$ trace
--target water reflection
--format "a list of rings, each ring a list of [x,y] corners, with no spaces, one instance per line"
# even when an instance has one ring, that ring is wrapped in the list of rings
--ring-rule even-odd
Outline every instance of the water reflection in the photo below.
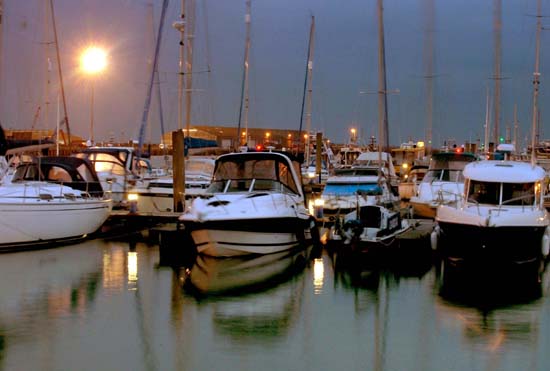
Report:
[[[218,336],[229,337],[233,342],[244,343],[275,340],[286,334],[298,317],[305,284],[303,270],[310,262],[312,248],[299,248],[301,249],[272,254],[252,257],[230,258],[223,259],[197,255],[195,263],[191,268],[183,268],[179,270],[178,279],[187,294],[192,295],[197,301],[198,305],[207,306],[211,311],[213,329]]]
[[[3,277],[0,281],[0,290],[2,294],[0,300],[0,362],[4,357],[4,353],[9,352],[16,360],[20,355],[23,360],[30,361],[29,355],[37,351],[36,347],[30,347],[39,339],[56,333],[56,322],[66,318],[85,318],[88,309],[96,299],[101,282],[101,251],[90,247],[98,242],[87,241],[77,245],[45,250],[2,255],[0,262],[0,271]],[[34,369],[41,368],[36,363]],[[47,358],[51,356],[46,354],[42,356]]]
[[[297,272],[303,269],[310,256],[311,248],[300,248],[296,250],[291,250],[273,254],[247,257],[215,258],[202,255],[198,255],[192,267],[180,269],[180,280],[187,292],[200,296],[233,295],[241,295],[251,292],[264,290],[287,280]]]

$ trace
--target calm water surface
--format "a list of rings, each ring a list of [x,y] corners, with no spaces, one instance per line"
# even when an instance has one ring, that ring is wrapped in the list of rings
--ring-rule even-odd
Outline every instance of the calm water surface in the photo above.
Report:
[[[244,260],[224,260],[200,259],[190,268],[175,269],[159,266],[159,248],[140,242],[132,246],[127,242],[95,240],[76,245],[40,251],[0,255],[0,370],[515,370],[550,370],[550,277],[544,273],[540,296],[525,299],[507,295],[498,302],[484,296],[457,300],[452,294],[442,295],[443,282],[439,267],[431,266],[407,274],[394,270],[360,270],[341,267],[337,259],[325,251],[306,259],[299,255],[286,255]],[[462,294],[468,288],[454,287]]]

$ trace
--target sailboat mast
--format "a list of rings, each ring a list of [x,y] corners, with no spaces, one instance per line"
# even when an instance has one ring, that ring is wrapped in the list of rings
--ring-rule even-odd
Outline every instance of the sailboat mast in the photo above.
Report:
[[[179,52],[178,69],[178,129],[183,129],[183,105],[184,71],[184,58],[185,48],[184,44],[185,30],[185,0],[181,0],[181,7],[180,20],[173,22],[172,26],[178,31],[180,32]]]
[[[52,19],[52,24],[54,36],[54,40],[56,48],[56,52],[58,72],[60,83],[60,88],[64,112],[64,116],[63,120],[66,126],[68,138],[67,142],[70,148],[71,144],[71,135],[68,116],[67,109],[64,87],[60,55],[56,24],[55,18],[55,14],[53,0],[49,0]]]
[[[513,140],[515,153],[519,153],[518,148],[518,129],[519,127],[517,117],[517,104],[514,104],[514,123]]]
[[[432,151],[432,141],[433,119],[433,103],[434,99],[433,94],[434,77],[433,73],[434,63],[434,55],[433,40],[435,12],[434,0],[425,0],[426,14],[426,28],[424,46],[425,82],[426,80],[426,117],[427,121],[426,140],[426,155],[430,155]]]
[[[0,81],[4,81],[2,79],[3,77],[1,72],[2,72],[3,49],[3,42],[2,44],[3,38],[3,21],[4,23],[3,14],[4,10],[3,9],[3,0],[0,0]],[[0,86],[0,102],[2,95],[2,90]],[[0,106],[0,108],[2,112],[4,111],[3,107]]]
[[[540,84],[539,78],[540,78],[539,66],[540,48],[540,35],[542,28],[541,19],[542,7],[541,0],[537,0],[537,20],[536,35],[535,58],[535,69],[533,75],[533,104],[531,136],[531,163],[534,167],[536,160],[535,153],[537,126],[538,100],[538,95]]]
[[[489,149],[489,137],[490,129],[489,131],[490,121],[489,112],[490,108],[490,104],[489,87],[487,87],[486,90],[486,112],[485,119],[484,146],[484,153],[488,155]]]
[[[140,157],[144,140],[145,133],[145,129],[147,125],[148,115],[150,107],[151,101],[152,91],[155,78],[155,71],[157,70],[158,64],[159,53],[166,11],[168,4],[168,0],[163,0],[161,15],[155,48],[153,63],[144,107],[142,114],[141,126],[140,127],[138,145],[137,152],[137,156]]]
[[[494,38],[494,92],[493,109],[494,113],[493,122],[493,141],[496,147],[498,145],[500,136],[500,118],[501,84],[502,77],[501,76],[501,41],[502,19],[502,0],[494,0],[494,14],[493,18]]]
[[[193,79],[193,50],[195,26],[194,18],[195,18],[195,0],[189,0],[187,23],[186,31],[187,35],[185,70],[185,93],[186,109],[185,113],[186,129],[186,134],[188,138],[190,138],[191,112],[192,89]]]
[[[386,65],[385,58],[384,25],[383,20],[383,0],[377,0],[378,28],[379,54],[378,52],[378,70],[379,74],[378,93],[379,135],[379,147],[382,147],[383,152],[389,150],[388,122],[387,101]]]
[[[251,14],[251,0],[246,0],[246,4],[245,23],[246,27],[245,46],[243,69],[243,75],[241,91],[241,100],[240,104],[238,126],[236,143],[247,144],[248,140],[248,121],[249,99],[249,84],[248,80],[249,70],[249,60],[250,38]],[[241,142],[241,124],[243,121],[245,129],[244,143]]]
[[[310,153],[309,149],[310,145],[311,119],[312,78],[313,62],[314,35],[315,29],[315,17],[312,15],[308,45],[308,53],[306,67],[306,75],[304,83],[304,89],[302,107],[301,112],[298,143],[301,143],[302,133],[302,123],[304,116],[304,106],[307,106],[305,116],[306,126],[305,151],[305,163],[309,165]]]

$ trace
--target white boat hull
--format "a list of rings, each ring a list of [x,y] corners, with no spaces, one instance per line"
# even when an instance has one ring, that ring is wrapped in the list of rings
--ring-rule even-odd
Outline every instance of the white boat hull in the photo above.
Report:
[[[222,230],[202,229],[191,232],[191,235],[196,245],[198,253],[209,256],[220,257],[224,257],[241,256],[255,254],[274,254],[294,248],[298,246],[307,239],[311,239],[309,232],[304,231],[304,237],[300,237],[295,233],[257,232],[249,232]]]
[[[77,202],[70,202],[40,201],[32,200],[35,202],[23,203],[0,203],[0,249],[4,250],[23,245],[57,242],[66,239],[81,238],[98,230],[108,217],[111,210],[111,200],[104,200]]]

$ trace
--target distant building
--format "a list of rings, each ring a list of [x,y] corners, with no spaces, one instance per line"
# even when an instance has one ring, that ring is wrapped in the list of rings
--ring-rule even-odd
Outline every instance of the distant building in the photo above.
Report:
[[[296,146],[299,134],[299,130],[277,129],[255,128],[248,128],[248,133],[242,128],[239,136],[236,127],[216,126],[197,126],[191,126],[190,132],[191,137],[211,140],[215,140],[220,148],[227,149],[235,148],[242,144],[246,143],[249,147],[264,146],[272,146],[279,149],[291,149]],[[172,146],[172,140],[171,133],[166,133],[163,137],[164,144],[171,148]],[[240,138],[240,142],[237,144],[237,138]],[[304,130],[301,135],[306,135]]]

